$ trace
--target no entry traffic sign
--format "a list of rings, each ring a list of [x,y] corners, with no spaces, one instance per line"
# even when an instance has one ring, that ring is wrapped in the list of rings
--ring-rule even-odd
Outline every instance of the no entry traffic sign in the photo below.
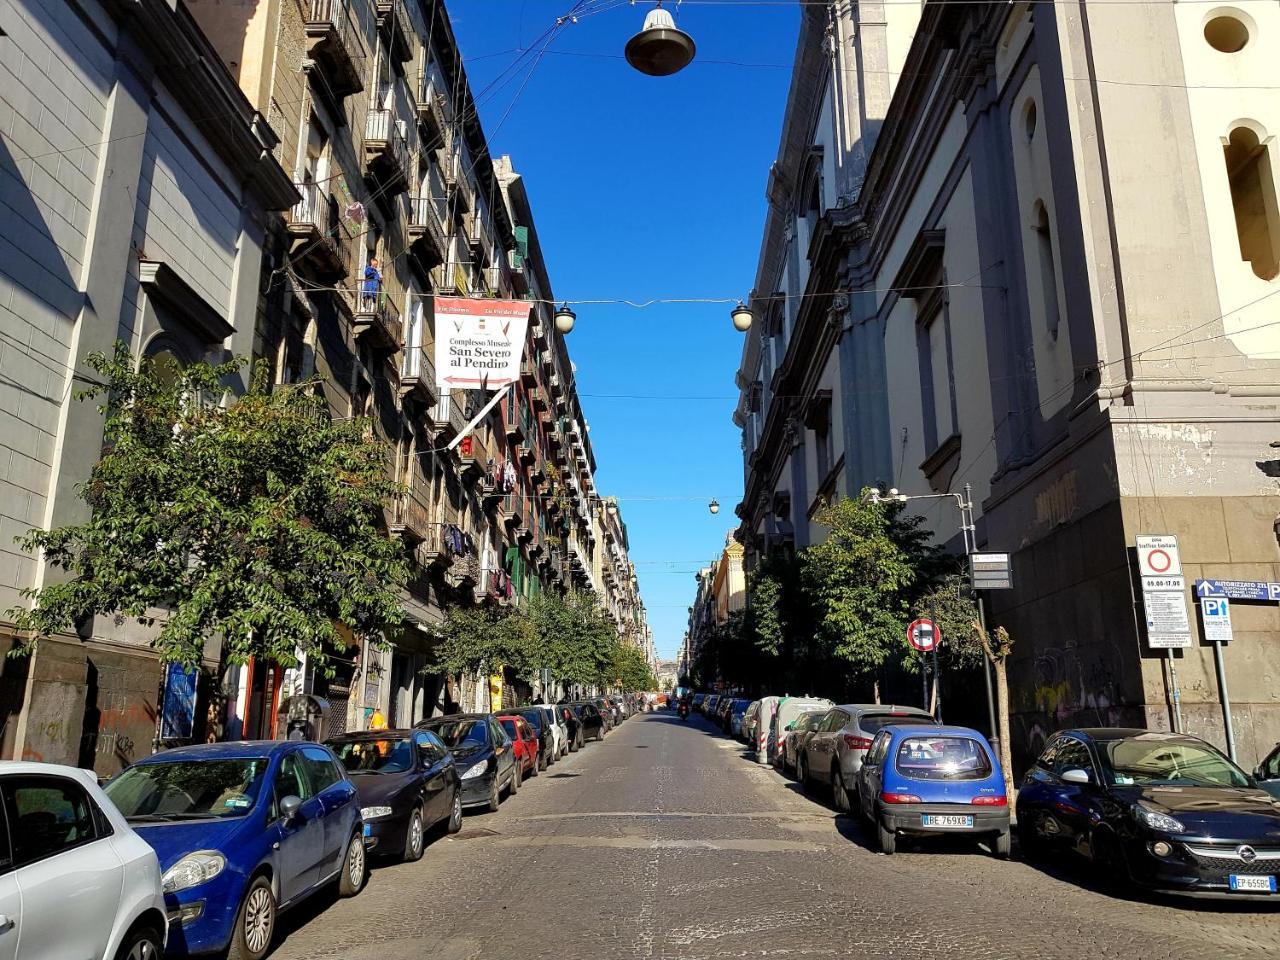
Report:
[[[921,652],[929,652],[935,649],[941,639],[941,635],[936,625],[932,620],[925,618],[919,618],[910,623],[907,630],[907,638],[912,647]]]
[[[1182,570],[1176,536],[1137,536],[1136,543],[1140,573],[1143,576],[1165,577],[1182,575]]]

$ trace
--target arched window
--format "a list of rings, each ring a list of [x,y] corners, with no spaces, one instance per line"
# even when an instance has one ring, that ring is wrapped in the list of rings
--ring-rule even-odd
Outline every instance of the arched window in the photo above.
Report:
[[[1232,131],[1224,147],[1224,155],[1242,260],[1249,262],[1255,275],[1264,280],[1273,280],[1280,272],[1280,252],[1277,248],[1277,241],[1280,237],[1280,221],[1268,145],[1261,142],[1256,132],[1242,125]]]
[[[1052,337],[1057,339],[1060,321],[1058,287],[1051,229],[1049,218],[1045,205],[1037,201],[1035,229],[1045,322]]]

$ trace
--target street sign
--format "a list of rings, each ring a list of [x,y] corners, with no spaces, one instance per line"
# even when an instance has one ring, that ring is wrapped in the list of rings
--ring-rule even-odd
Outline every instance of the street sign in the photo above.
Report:
[[[920,618],[911,622],[907,629],[907,639],[911,646],[919,652],[928,652],[934,650],[941,639],[941,635],[936,625],[932,620],[925,618]]]
[[[989,590],[1012,589],[1011,561],[1009,553],[974,553],[969,555],[972,590]]]
[[[435,362],[437,387],[442,390],[483,388],[498,389],[520,379],[520,365],[531,306],[529,301],[517,301],[438,297],[434,301],[436,325]]]
[[[1146,589],[1148,578],[1144,577],[1143,597],[1149,645],[1155,649],[1171,649],[1188,648],[1192,646],[1190,625],[1185,595],[1185,581],[1181,576],[1175,577],[1151,578],[1154,589]]]
[[[1268,602],[1280,602],[1280,583],[1263,581],[1237,581],[1202,579],[1195,582],[1196,594],[1201,598],[1212,597],[1241,600]]]
[[[1165,577],[1182,575],[1182,571],[1176,536],[1163,535],[1137,536],[1136,541],[1140,575],[1145,576]]]
[[[1201,617],[1205,640],[1214,643],[1229,643],[1234,638],[1230,616],[1230,600],[1223,598],[1206,598],[1200,599]]]

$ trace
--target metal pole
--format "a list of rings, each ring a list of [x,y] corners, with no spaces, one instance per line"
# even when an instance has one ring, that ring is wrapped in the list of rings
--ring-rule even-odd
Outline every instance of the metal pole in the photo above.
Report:
[[[935,719],[941,722],[942,711],[941,706],[940,672],[939,673],[937,646],[932,652],[934,684],[934,713]]]
[[[484,406],[458,433],[446,447],[446,451],[451,451],[461,443],[462,439],[469,435],[478,423],[487,416],[490,412],[500,401],[512,385],[508,384],[498,389],[493,396]]]
[[[999,734],[996,722],[996,714],[992,675],[992,664],[984,652],[983,660],[984,668],[983,672],[986,690],[991,738],[993,743],[998,740]],[[978,609],[980,626],[985,636],[987,632],[987,625],[985,615],[985,609],[982,594],[975,591]]]
[[[928,660],[927,655],[921,654],[921,661],[922,697],[922,709],[927,712],[930,708],[927,664]]]
[[[1214,655],[1223,713],[1228,756],[1234,763],[1237,759],[1236,748],[1233,729],[1229,696],[1221,643],[1214,641]]]
[[[1180,691],[1173,652],[1170,648],[1166,650],[1167,663],[1170,675],[1171,694],[1174,710],[1173,719],[1174,733],[1183,733],[1183,723],[1180,696]]]

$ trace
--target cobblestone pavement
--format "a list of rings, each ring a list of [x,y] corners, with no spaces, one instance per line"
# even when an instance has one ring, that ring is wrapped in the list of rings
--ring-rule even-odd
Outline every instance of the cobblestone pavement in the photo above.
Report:
[[[666,713],[641,715],[530,781],[496,814],[470,814],[456,838],[436,838],[419,864],[376,867],[364,893],[348,901],[324,895],[282,918],[275,959],[466,960],[613,958],[909,958],[1181,958],[1273,956],[1280,942],[1280,906],[1112,898],[1097,891],[1080,871],[1047,872],[1019,861],[1001,862],[962,843],[922,846],[886,858],[874,852],[860,825],[801,795],[795,784],[745,758],[743,746],[713,731],[701,717],[684,722]]]

